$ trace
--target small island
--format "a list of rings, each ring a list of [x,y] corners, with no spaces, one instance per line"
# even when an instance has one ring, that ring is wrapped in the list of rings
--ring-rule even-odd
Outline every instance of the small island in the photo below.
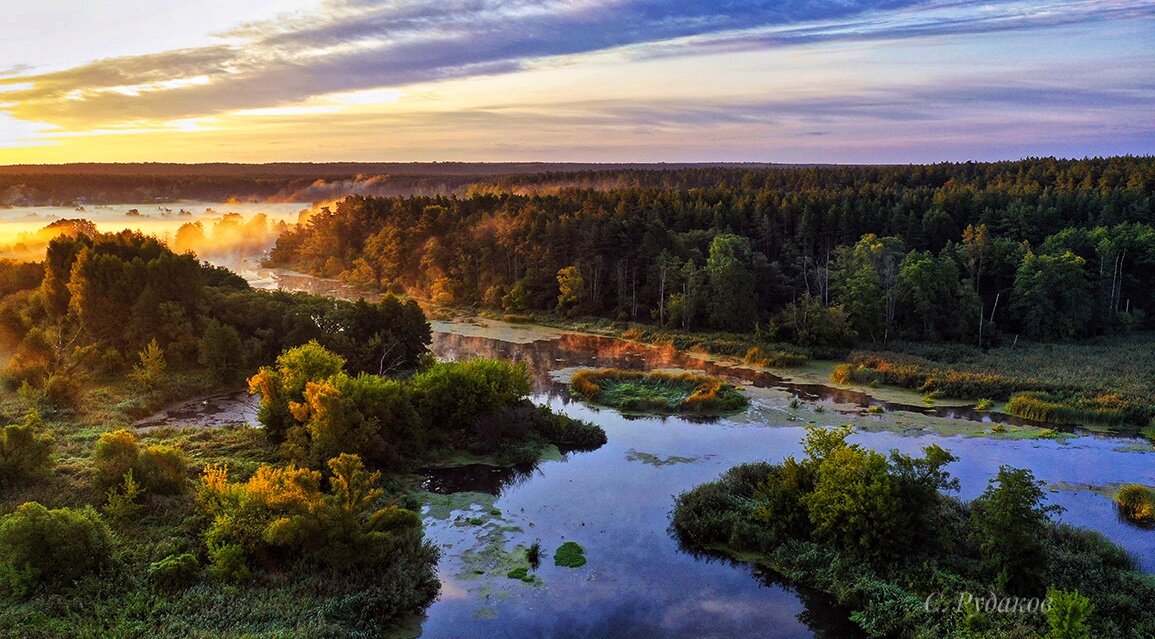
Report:
[[[672,414],[720,415],[745,409],[749,401],[735,386],[715,377],[691,373],[646,372],[617,369],[581,370],[573,376],[570,386],[573,393],[589,401],[629,412]]]

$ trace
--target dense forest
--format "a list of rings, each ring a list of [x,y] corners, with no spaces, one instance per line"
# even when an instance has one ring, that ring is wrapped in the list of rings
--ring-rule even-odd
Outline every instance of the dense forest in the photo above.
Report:
[[[546,163],[357,163],[340,163],[200,164],[141,163],[105,164],[19,165],[0,166],[0,206],[67,205],[77,201],[98,204],[188,200],[223,202],[227,200],[309,202],[332,199],[351,194],[376,195],[442,194],[465,192],[475,185],[490,184],[504,176],[546,173],[561,175],[560,171],[588,171],[610,167],[633,169],[662,167],[671,168],[694,166],[683,164],[666,165]]]
[[[911,166],[762,168],[702,167],[652,171],[637,169],[506,177],[473,188],[467,197],[348,197],[280,237],[270,263],[424,297],[443,304],[480,305],[511,311],[556,310],[565,315],[588,314],[682,328],[767,332],[774,339],[808,345],[886,342],[898,338],[991,344],[1018,337],[1057,341],[1150,326],[1155,288],[1155,157],[1119,157],[1081,160],[1032,159],[1014,162]]]

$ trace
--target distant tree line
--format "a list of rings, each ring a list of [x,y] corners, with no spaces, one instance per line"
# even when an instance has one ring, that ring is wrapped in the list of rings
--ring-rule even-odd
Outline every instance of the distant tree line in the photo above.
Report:
[[[349,197],[280,237],[270,262],[388,290],[404,291],[447,304],[477,304],[514,312],[545,310],[647,322],[684,329],[765,330],[775,339],[820,345],[903,338],[991,343],[1012,335],[1052,341],[1150,326],[1155,289],[1155,157],[1116,157],[1084,160],[1030,159],[1016,162],[877,167],[684,168],[661,171],[635,169],[506,177],[474,189],[469,197]]]

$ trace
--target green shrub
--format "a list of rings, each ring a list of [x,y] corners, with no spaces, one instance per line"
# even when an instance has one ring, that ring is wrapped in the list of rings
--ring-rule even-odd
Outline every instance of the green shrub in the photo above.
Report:
[[[131,469],[124,475],[122,487],[109,489],[105,505],[103,509],[106,516],[115,521],[121,521],[129,519],[140,510],[141,506],[138,502],[143,490],[135,480]]]
[[[111,532],[95,510],[90,507],[79,509],[64,508],[51,510],[36,502],[27,502],[18,507],[13,513],[0,517],[0,579],[14,595],[23,596],[38,587],[52,588],[61,586],[95,572],[109,565],[112,559],[113,545]]]
[[[81,391],[81,387],[78,381],[72,376],[66,373],[53,373],[45,380],[43,388],[47,401],[58,408],[73,408],[78,405]]]
[[[249,556],[267,565],[286,559],[301,558],[333,567],[368,565],[386,561],[399,540],[409,534],[420,536],[421,520],[415,513],[395,506],[379,506],[382,490],[376,487],[381,474],[367,472],[357,455],[344,454],[328,461],[331,474],[328,493],[321,492],[321,472],[306,469],[262,466],[244,483],[229,483],[227,471],[219,468],[206,468],[198,496],[202,511],[213,520],[204,537],[214,563],[211,572],[232,575]]]
[[[240,583],[250,579],[251,573],[246,562],[246,557],[244,549],[240,544],[222,544],[210,546],[208,550],[210,561],[208,569],[209,575],[214,579],[228,583]]]
[[[139,363],[134,366],[130,377],[137,383],[147,389],[154,389],[162,386],[167,379],[168,366],[165,353],[154,337],[139,354]]]
[[[440,362],[413,377],[411,383],[417,408],[427,426],[448,435],[467,431],[477,419],[513,406],[529,395],[532,389],[525,364],[481,358],[459,362]]]
[[[709,482],[700,485],[689,491],[682,493],[675,498],[675,516],[673,522],[674,530],[686,545],[695,548],[703,548],[729,541],[733,527],[739,518],[737,503],[726,486],[719,482]]]
[[[876,452],[853,446],[843,445],[833,450],[819,463],[813,492],[802,496],[801,501],[805,505],[816,536],[829,542],[842,551],[873,562],[882,562],[904,553],[911,543],[912,526],[909,514],[903,507],[899,483],[890,472],[886,457]]]
[[[42,474],[51,466],[51,455],[53,447],[52,437],[42,433],[43,424],[38,413],[31,410],[26,416],[23,424],[6,426],[0,430],[0,486],[11,486]]]
[[[1094,606],[1088,598],[1083,596],[1076,591],[1068,592],[1054,589],[1050,589],[1046,595],[1051,602],[1051,606],[1045,613],[1050,629],[1046,639],[1090,639],[1091,631],[1089,622],[1091,614],[1094,610]]]
[[[148,570],[149,579],[158,587],[169,590],[177,590],[190,586],[196,581],[200,566],[195,555],[188,553],[176,555],[169,555],[159,561],[151,563]]]
[[[97,486],[105,491],[121,484],[126,473],[132,469],[139,455],[139,449],[135,435],[124,429],[102,434],[95,445],[93,456],[93,464]]]
[[[179,449],[165,445],[154,445],[143,448],[133,466],[136,471],[145,490],[155,494],[182,494],[187,488],[189,483],[188,472],[188,463],[184,452]]]
[[[93,453],[93,462],[97,487],[106,491],[121,486],[127,473],[132,470],[135,478],[144,492],[152,494],[179,494],[184,492],[188,485],[188,464],[183,451],[167,445],[153,445],[141,449],[134,434],[124,429],[102,434],[98,440]]]

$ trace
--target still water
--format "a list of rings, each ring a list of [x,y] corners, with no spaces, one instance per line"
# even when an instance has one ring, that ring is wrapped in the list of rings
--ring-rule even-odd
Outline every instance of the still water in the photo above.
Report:
[[[598,451],[572,454],[513,471],[478,466],[453,471],[431,470],[423,475],[425,490],[440,494],[456,493],[452,503],[425,507],[428,536],[442,548],[442,593],[421,622],[421,637],[493,636],[498,637],[861,637],[844,611],[819,594],[801,590],[754,566],[687,554],[668,531],[674,496],[717,476],[735,464],[801,454],[802,425],[768,420],[758,406],[731,418],[697,422],[676,417],[640,418],[570,400],[556,373],[576,366],[679,367],[730,375],[747,386],[776,388],[812,401],[870,402],[868,395],[844,396],[837,388],[791,386],[775,376],[722,366],[691,355],[594,336],[569,334],[510,340],[505,329],[488,335],[472,326],[464,335],[451,324],[437,324],[432,350],[443,359],[488,356],[527,362],[535,384],[535,400],[574,417],[596,422],[607,431],[609,442]],[[975,498],[1002,464],[1028,468],[1053,487],[1048,498],[1065,508],[1061,521],[1097,529],[1133,553],[1147,571],[1155,571],[1155,533],[1120,522],[1109,499],[1090,488],[1125,482],[1155,484],[1155,460],[1148,446],[1131,439],[1082,434],[1060,441],[1048,439],[1008,440],[923,434],[915,436],[886,431],[856,433],[854,440],[873,449],[912,452],[935,442],[961,458],[949,468],[960,479],[962,499]],[[507,578],[509,551],[536,541],[542,543],[543,559],[534,584]],[[552,553],[561,543],[573,540],[585,547],[588,564],[576,569],[553,566]],[[840,422],[834,411],[825,418],[832,425]]]

